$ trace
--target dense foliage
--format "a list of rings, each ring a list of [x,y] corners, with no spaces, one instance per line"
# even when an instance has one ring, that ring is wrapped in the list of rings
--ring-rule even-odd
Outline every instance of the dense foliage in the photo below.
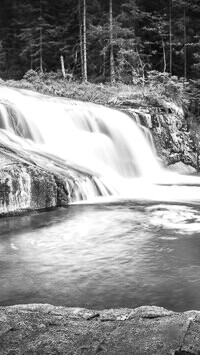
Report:
[[[113,20],[113,46],[115,75],[116,81],[122,81],[126,83],[132,83],[138,80],[147,78],[149,69],[164,72],[168,72],[179,77],[200,78],[200,0],[116,0],[112,2]],[[81,32],[83,9],[83,0],[2,0],[0,15],[0,76],[5,79],[13,78],[21,79],[26,72],[31,69],[40,72],[61,71],[61,55],[63,59],[65,69],[71,79],[82,79],[81,49],[82,43]],[[109,80],[110,72],[110,49],[109,0],[86,0],[87,65],[89,81],[97,82],[104,82]]]
[[[195,136],[200,120],[200,97],[199,93],[200,83],[200,0],[58,0],[2,0],[0,15],[0,77],[4,80],[9,80],[8,85],[30,88],[41,92],[107,104],[120,105],[123,101],[148,105],[162,105],[162,100],[174,101],[183,106],[187,117],[196,117],[191,127]],[[87,66],[87,74],[83,71],[84,64]],[[110,82],[115,82],[115,87],[106,84]],[[111,69],[111,51],[113,56]],[[18,84],[12,80],[20,80]],[[84,40],[85,44],[86,53],[84,53]],[[87,83],[86,74],[90,84]],[[83,56],[86,62],[83,64]]]

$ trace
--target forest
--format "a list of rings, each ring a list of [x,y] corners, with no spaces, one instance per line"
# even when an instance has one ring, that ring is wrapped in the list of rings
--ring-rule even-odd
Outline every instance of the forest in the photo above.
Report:
[[[2,79],[20,79],[31,69],[41,74],[50,72],[59,73],[71,80],[78,80],[94,82],[119,81],[129,84],[145,79],[151,71],[163,72],[181,78],[196,80],[200,78],[200,0],[194,0],[44,0],[1,0],[0,23],[0,75]]]

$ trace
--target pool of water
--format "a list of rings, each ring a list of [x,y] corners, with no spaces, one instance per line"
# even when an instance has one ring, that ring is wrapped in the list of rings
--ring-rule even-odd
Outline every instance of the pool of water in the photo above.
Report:
[[[178,311],[193,309],[200,310],[200,210],[198,206],[167,203],[147,203],[131,201],[119,201],[114,203],[90,205],[70,206],[66,209],[60,209],[46,213],[34,214],[20,217],[0,218],[0,305],[9,305],[23,303],[50,303],[55,305],[74,306],[101,309],[111,307],[135,307],[143,305],[155,305]]]

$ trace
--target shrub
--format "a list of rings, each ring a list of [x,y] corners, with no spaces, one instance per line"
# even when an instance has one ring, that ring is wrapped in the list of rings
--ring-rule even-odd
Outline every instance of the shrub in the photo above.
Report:
[[[24,74],[23,79],[24,79],[30,82],[33,82],[39,79],[40,77],[38,73],[32,69],[29,70]]]

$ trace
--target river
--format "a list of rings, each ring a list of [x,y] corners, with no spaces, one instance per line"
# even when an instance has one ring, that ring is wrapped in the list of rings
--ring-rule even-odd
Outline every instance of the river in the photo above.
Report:
[[[0,218],[0,305],[9,305],[23,303],[50,303],[55,305],[84,307],[97,309],[123,307],[136,307],[147,304],[161,306],[177,311],[192,309],[200,310],[200,181],[198,176],[182,176],[168,172],[160,166],[154,154],[155,150],[146,139],[141,124],[137,125],[139,117],[134,113],[136,121],[124,113],[98,105],[42,95],[25,90],[2,87],[0,89],[0,130],[6,134],[10,149],[14,150],[17,143],[17,151],[24,150],[34,154],[43,152],[59,156],[69,166],[80,167],[90,171],[94,180],[101,182],[102,188],[94,189],[84,185],[85,202],[68,195],[70,204],[68,208],[40,213],[34,213],[24,216]],[[9,181],[11,187],[16,181]],[[11,203],[14,196],[9,196]],[[81,186],[78,180],[77,185]]]
[[[53,211],[0,219],[0,305],[9,305],[25,303],[50,303],[54,305],[73,306],[101,309],[105,308],[128,307],[132,308],[143,305],[153,305],[162,306],[175,311],[182,311],[190,309],[200,310],[200,211],[198,205],[127,200],[119,200],[114,202],[98,204],[78,205],[72,205],[65,209],[58,209]]]

